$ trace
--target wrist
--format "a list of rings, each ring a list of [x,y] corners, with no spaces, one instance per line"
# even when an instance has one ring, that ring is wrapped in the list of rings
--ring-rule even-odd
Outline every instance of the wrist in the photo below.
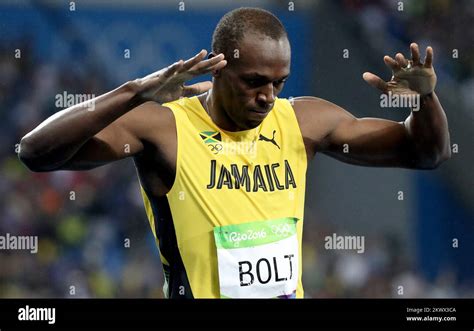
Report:
[[[128,81],[123,84],[119,87],[119,90],[123,93],[130,95],[132,97],[134,97],[138,95],[139,93],[139,85],[136,79],[131,81]]]
[[[424,99],[429,99],[433,98],[434,91],[431,91],[431,92],[424,94],[420,94],[420,97],[421,101],[426,100]]]
[[[143,103],[147,101],[147,100],[142,97],[140,89],[140,85],[138,81],[136,80],[131,80],[133,81],[128,81],[120,86],[119,88],[120,92],[126,95],[132,108],[138,106]]]
[[[434,98],[434,91],[431,92],[423,95],[420,95],[420,107],[423,108],[426,104],[431,102]]]
[[[418,98],[417,107],[419,109],[412,109],[412,113],[417,114],[415,113],[420,113],[424,114],[428,112],[422,110],[430,109],[436,102],[437,98],[435,93],[434,91],[426,94],[419,94]],[[417,115],[420,116],[426,116],[424,115]]]

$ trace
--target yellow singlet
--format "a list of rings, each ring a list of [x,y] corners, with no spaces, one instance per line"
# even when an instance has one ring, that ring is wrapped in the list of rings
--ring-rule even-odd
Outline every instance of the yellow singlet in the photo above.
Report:
[[[179,99],[165,104],[174,114],[177,130],[177,160],[175,181],[167,196],[153,201],[142,187],[142,194],[148,218],[159,248],[165,276],[164,296],[172,298],[267,297],[303,297],[302,275],[302,233],[307,162],[305,148],[300,130],[293,108],[287,99],[276,99],[273,109],[258,128],[236,132],[225,131],[216,126],[202,106],[197,97]]]

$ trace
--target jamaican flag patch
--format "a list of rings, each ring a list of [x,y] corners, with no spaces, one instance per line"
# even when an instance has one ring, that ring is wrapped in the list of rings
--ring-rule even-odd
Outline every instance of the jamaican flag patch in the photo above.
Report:
[[[199,133],[200,137],[203,139],[205,144],[216,143],[218,143],[222,141],[221,134],[220,132],[212,131],[203,131]]]

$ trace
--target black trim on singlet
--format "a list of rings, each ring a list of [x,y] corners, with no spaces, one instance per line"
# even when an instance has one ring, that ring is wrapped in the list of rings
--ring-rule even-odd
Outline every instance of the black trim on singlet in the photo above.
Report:
[[[151,199],[149,195],[145,192],[148,196],[154,217],[155,222],[155,230],[159,243],[159,248],[161,253],[169,263],[169,267],[163,263],[163,267],[165,278],[168,284],[168,289],[167,298],[194,298],[182,259],[178,248],[176,234],[173,221],[168,199],[166,196],[156,199]]]

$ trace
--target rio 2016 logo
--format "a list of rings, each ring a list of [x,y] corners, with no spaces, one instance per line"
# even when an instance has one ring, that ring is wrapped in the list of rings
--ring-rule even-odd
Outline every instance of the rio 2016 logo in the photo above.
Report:
[[[262,230],[257,231],[250,229],[245,232],[230,232],[228,237],[230,242],[234,243],[234,247],[238,247],[241,241],[244,241],[253,240],[265,238],[267,235],[265,229],[260,229]]]

